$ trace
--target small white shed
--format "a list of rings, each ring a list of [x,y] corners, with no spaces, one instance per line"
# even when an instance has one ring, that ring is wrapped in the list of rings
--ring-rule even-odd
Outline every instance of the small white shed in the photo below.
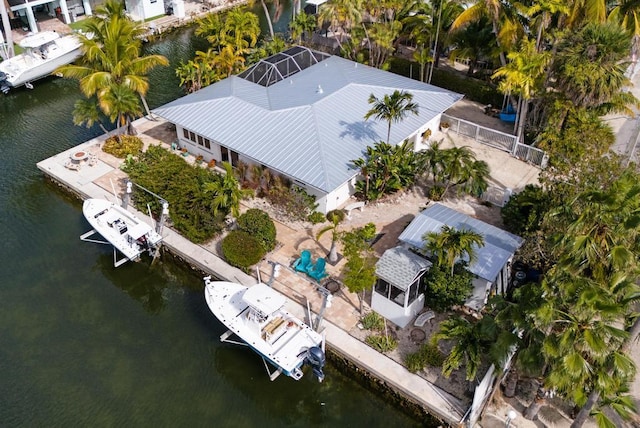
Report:
[[[430,261],[402,247],[396,247],[386,251],[378,261],[376,265],[376,272],[377,280],[372,295],[371,307],[376,312],[395,324],[403,328],[423,309],[425,297],[422,288],[422,279],[424,275],[432,265]]]

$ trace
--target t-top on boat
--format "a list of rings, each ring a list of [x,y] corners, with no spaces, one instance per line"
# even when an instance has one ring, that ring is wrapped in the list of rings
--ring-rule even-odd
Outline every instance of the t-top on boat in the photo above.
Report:
[[[285,310],[286,297],[264,283],[259,283],[250,287],[231,282],[221,281],[212,281],[210,277],[205,277],[205,299],[211,311],[229,330],[219,338],[223,341],[248,346],[261,356],[272,381],[282,373],[296,380],[303,378],[302,365],[309,364],[320,382],[324,379],[323,369],[325,361],[323,336]],[[228,340],[234,334],[244,342]],[[272,373],[268,370],[267,362],[277,369]]]
[[[72,34],[62,36],[54,31],[43,31],[26,37],[17,44],[23,48],[25,52],[0,62],[0,90],[6,94],[10,89],[25,85],[29,90],[33,87],[31,82],[49,75],[59,67],[71,63],[81,55],[81,44],[77,36]]]

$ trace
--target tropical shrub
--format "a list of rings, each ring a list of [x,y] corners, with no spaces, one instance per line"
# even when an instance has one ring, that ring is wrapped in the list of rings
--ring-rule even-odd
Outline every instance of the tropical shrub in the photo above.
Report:
[[[212,206],[213,202],[210,192],[206,191],[207,185],[219,180],[217,173],[211,170],[190,165],[181,157],[159,146],[150,146],[145,152],[140,154],[137,159],[125,164],[122,168],[133,182],[145,188],[169,202],[169,215],[174,228],[191,241],[197,243],[205,242],[223,230],[226,212],[222,210],[216,213]],[[161,212],[163,206],[156,196],[141,190],[133,193],[133,202],[140,211],[147,212],[147,204],[157,218]]]
[[[136,156],[142,152],[143,146],[142,140],[138,136],[124,135],[118,135],[116,136],[112,136],[107,139],[103,145],[102,150],[107,153],[119,158],[124,158],[130,155]]]
[[[502,209],[501,214],[503,222],[507,230],[518,235],[522,235],[528,232],[533,232],[538,230],[544,215],[549,209],[549,196],[540,186],[529,184],[520,192],[512,196]]]
[[[368,330],[374,330],[379,331],[384,328],[384,321],[382,317],[378,313],[371,311],[361,318],[361,322],[364,328]]]
[[[396,339],[387,335],[370,335],[365,338],[365,342],[370,346],[376,350],[382,353],[393,351],[397,348],[398,344]]]
[[[426,366],[441,367],[445,359],[445,355],[441,352],[436,344],[430,343],[425,343],[417,352],[408,354],[405,358],[405,364],[408,370],[414,373],[422,369]]]
[[[428,193],[429,199],[433,200],[434,201],[439,201],[441,200],[443,196],[445,191],[445,187],[439,185],[435,185],[430,188]]]
[[[249,267],[259,262],[265,254],[260,242],[253,235],[241,230],[233,230],[222,241],[221,246],[222,252],[224,257],[228,263],[247,272]]]
[[[267,213],[259,209],[249,209],[237,218],[238,229],[252,235],[260,244],[265,254],[266,253],[274,249],[276,244],[276,229],[273,222]]]
[[[426,294],[430,307],[439,312],[443,312],[450,309],[453,305],[462,305],[472,293],[473,287],[472,281],[473,275],[466,268],[466,263],[462,262],[455,263],[453,276],[449,267],[445,264],[434,264],[425,276]]]
[[[317,211],[313,211],[307,218],[307,220],[313,224],[317,224],[322,223],[326,220],[326,216],[322,213]]]

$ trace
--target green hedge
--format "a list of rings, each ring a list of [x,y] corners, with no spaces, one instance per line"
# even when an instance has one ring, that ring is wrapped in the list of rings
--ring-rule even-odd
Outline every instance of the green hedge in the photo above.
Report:
[[[169,202],[169,214],[174,227],[184,236],[193,242],[198,243],[204,242],[212,238],[223,230],[226,213],[221,211],[217,215],[213,215],[212,198],[211,192],[205,192],[206,184],[217,180],[216,173],[208,169],[190,165],[180,156],[174,154],[159,146],[151,146],[136,159],[126,163],[123,168],[133,182],[147,189],[163,198]],[[143,212],[147,212],[148,203],[157,218],[162,210],[161,204],[158,198],[140,189],[134,187],[134,201],[137,208]]]
[[[274,249],[276,244],[276,229],[274,223],[267,213],[259,209],[253,209],[248,210],[237,218],[238,229],[243,231],[253,236],[260,244],[265,254]]]
[[[241,230],[233,230],[222,241],[221,246],[223,255],[228,263],[247,272],[248,268],[259,262],[265,254],[259,241],[253,235]]]

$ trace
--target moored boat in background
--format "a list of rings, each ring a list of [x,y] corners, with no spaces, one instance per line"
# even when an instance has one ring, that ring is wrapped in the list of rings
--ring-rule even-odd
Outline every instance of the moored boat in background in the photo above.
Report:
[[[32,82],[36,80],[47,76],[54,72],[58,67],[71,63],[81,55],[81,42],[75,34],[61,35],[54,31],[43,31],[25,38],[17,44],[23,48],[24,52],[6,60],[0,62],[0,90],[6,94],[9,90],[23,85],[32,89]]]

